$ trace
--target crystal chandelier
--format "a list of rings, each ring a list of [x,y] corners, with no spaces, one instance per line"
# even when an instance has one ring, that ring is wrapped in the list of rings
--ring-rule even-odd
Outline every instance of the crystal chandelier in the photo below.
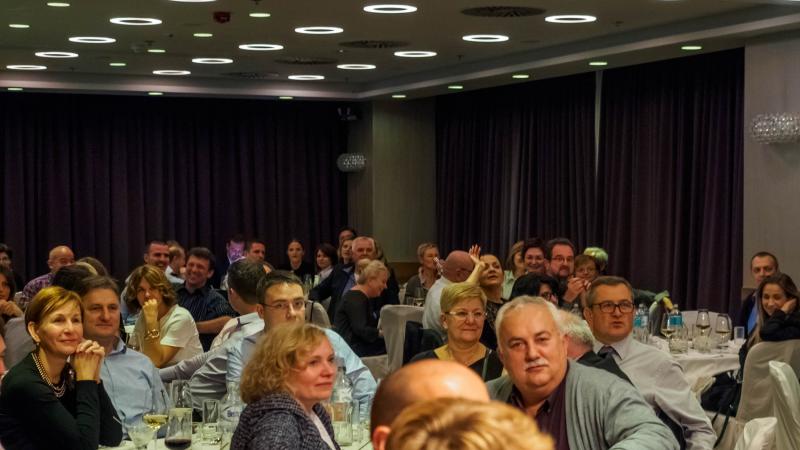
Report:
[[[771,114],[760,114],[754,117],[751,123],[750,133],[752,138],[759,143],[770,144],[778,144],[791,143],[800,141],[800,114],[796,113],[773,113]]]
[[[357,172],[363,170],[366,164],[366,158],[363,154],[353,153],[342,153],[337,159],[337,165],[340,171],[345,172]]]

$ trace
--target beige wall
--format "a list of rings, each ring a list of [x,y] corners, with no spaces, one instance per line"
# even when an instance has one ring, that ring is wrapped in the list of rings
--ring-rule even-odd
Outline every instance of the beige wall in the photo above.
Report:
[[[431,98],[411,101],[379,101],[361,105],[362,119],[351,124],[348,147],[350,152],[359,152],[367,155],[367,168],[364,172],[348,175],[348,201],[350,222],[360,233],[373,235],[380,240],[388,257],[391,262],[416,262],[416,247],[420,242],[434,240],[435,233],[435,100]]]
[[[800,37],[762,40],[747,44],[745,52],[745,94],[744,121],[746,129],[744,143],[744,218],[743,267],[747,268],[752,254],[758,251],[765,250],[775,253],[780,262],[781,270],[793,276],[796,281],[800,281],[800,171],[800,143],[779,146],[758,144],[749,137],[749,124],[756,114],[774,112],[791,112],[800,113]],[[752,287],[753,282],[748,270],[744,270],[743,277],[744,287]]]

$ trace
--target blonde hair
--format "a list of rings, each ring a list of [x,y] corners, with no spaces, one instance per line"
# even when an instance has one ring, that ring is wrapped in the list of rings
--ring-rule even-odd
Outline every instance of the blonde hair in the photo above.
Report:
[[[39,291],[26,309],[24,318],[25,324],[34,323],[34,327],[38,329],[44,319],[55,311],[68,304],[72,303],[76,305],[81,314],[81,318],[83,318],[83,310],[80,296],[76,293],[58,286],[50,286]]]
[[[443,289],[440,300],[441,310],[444,313],[451,311],[456,305],[465,300],[478,298],[481,302],[485,310],[487,298],[480,286],[474,283],[464,282],[459,283],[454,283],[447,286]]]
[[[155,266],[146,264],[134,269],[130,276],[123,295],[126,305],[131,312],[136,313],[142,308],[137,299],[137,291],[142,280],[146,280],[151,287],[159,290],[162,296],[162,301],[165,306],[170,307],[174,305],[177,301],[177,297],[175,291],[162,270]]]
[[[357,275],[356,280],[357,284],[361,285],[366,283],[370,279],[377,278],[381,272],[389,272],[386,266],[379,260],[371,260],[371,261],[362,259],[357,263],[356,270]]]
[[[551,438],[538,430],[536,423],[522,412],[508,405],[498,402],[480,402],[472,400],[449,398],[440,398],[411,405],[400,414],[392,424],[386,447],[387,450],[493,450],[497,449],[512,450],[553,450],[553,442]]]
[[[242,400],[246,403],[254,403],[269,394],[280,392],[290,392],[287,383],[291,370],[303,365],[309,353],[327,338],[323,330],[315,325],[298,323],[286,323],[270,328],[258,342],[251,359],[243,370],[240,387]]]

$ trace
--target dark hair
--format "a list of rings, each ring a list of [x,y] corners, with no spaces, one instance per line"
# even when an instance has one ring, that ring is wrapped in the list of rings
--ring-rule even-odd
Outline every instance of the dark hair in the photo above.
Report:
[[[353,236],[353,238],[358,237],[358,233],[357,232],[354,228],[347,226],[340,230],[338,234],[341,235],[342,232],[347,231],[351,232]]]
[[[545,257],[548,261],[552,259],[552,252],[553,248],[557,245],[564,245],[569,246],[572,250],[574,256],[576,254],[576,250],[575,246],[572,241],[566,238],[554,238],[547,242],[544,249]]]
[[[82,281],[76,292],[82,297],[86,295],[90,292],[97,289],[107,289],[113,291],[118,297],[120,293],[119,285],[115,280],[107,276],[99,276],[91,276],[82,280]]]
[[[248,240],[247,240],[245,244],[245,248],[244,248],[246,252],[249,252],[252,246],[252,245],[257,243],[263,245],[266,249],[266,242],[259,238],[252,238]]]
[[[597,288],[604,286],[614,286],[625,285],[629,292],[631,301],[633,301],[633,289],[630,283],[624,278],[616,276],[601,276],[592,281],[588,291],[586,300],[587,304],[585,306],[590,309],[594,303]]]
[[[318,244],[314,257],[316,261],[316,252],[321,252],[327,257],[331,260],[332,266],[335,266],[338,262],[337,250],[331,244],[327,243]]]
[[[558,281],[550,276],[529,273],[521,276],[515,281],[511,292],[510,299],[525,295],[538,297],[541,285],[544,284],[550,287],[553,294],[558,295],[560,294],[560,290]]]
[[[154,244],[159,245],[168,246],[167,242],[163,240],[159,239],[154,239],[149,241],[148,242],[144,248],[144,254],[148,254],[150,250],[150,247]]]
[[[800,295],[795,284],[789,275],[782,273],[776,273],[765,278],[758,287],[758,299],[760,302],[764,287],[768,284],[774,284],[779,286],[785,294],[787,298],[792,298],[800,300]]]
[[[302,283],[300,279],[290,271],[275,270],[264,276],[259,282],[257,288],[257,292],[259,303],[264,303],[266,292],[272,287],[276,285],[282,284],[297,285],[302,287]]]
[[[98,275],[103,276],[107,276],[108,272],[106,268],[102,263],[102,262],[95,258],[90,256],[85,256],[87,257],[80,258],[77,262],[85,263],[89,265],[94,268]]]
[[[258,287],[261,280],[266,276],[262,264],[251,262],[245,259],[242,259],[231,264],[227,271],[229,287],[235,290],[242,300],[251,305],[255,305],[259,303]]]
[[[303,244],[300,240],[296,238],[292,238],[288,244],[287,243],[287,248],[288,250],[288,246],[295,242],[299,244],[300,245],[302,250],[305,251],[305,248]]]
[[[15,281],[13,272],[5,266],[0,266],[0,275],[4,276],[10,288],[10,292],[8,300],[10,301],[13,299],[17,289]]]
[[[522,257],[524,258],[527,252],[531,248],[537,248],[541,249],[544,254],[547,260],[547,252],[544,245],[543,240],[537,237],[532,237],[524,240],[521,252]],[[512,267],[513,265],[513,257],[512,259]]]
[[[54,274],[51,284],[53,286],[58,286],[71,291],[75,291],[79,290],[82,281],[87,278],[94,275],[87,268],[80,265],[71,265],[62,267]]]
[[[594,264],[595,268],[599,273],[600,269],[600,265],[596,259],[596,258],[590,255],[586,254],[580,254],[575,256],[574,263],[574,267],[576,268],[586,263],[590,262]]]
[[[245,242],[245,238],[243,234],[241,233],[235,233],[235,234],[231,236],[227,242],[229,243],[232,242]]]
[[[6,244],[4,243],[0,243],[0,253],[5,253],[7,254],[9,259],[13,261],[13,249]]]
[[[775,271],[778,272],[779,270],[779,265],[778,260],[775,255],[769,252],[765,251],[759,251],[752,256],[750,260],[750,265],[752,269],[752,263],[755,258],[760,257],[760,258],[767,257],[771,257],[775,264]]]
[[[209,249],[205,247],[192,247],[187,254],[186,258],[188,262],[189,257],[193,256],[200,259],[203,259],[209,262],[209,270],[214,270],[215,266],[215,257]]]

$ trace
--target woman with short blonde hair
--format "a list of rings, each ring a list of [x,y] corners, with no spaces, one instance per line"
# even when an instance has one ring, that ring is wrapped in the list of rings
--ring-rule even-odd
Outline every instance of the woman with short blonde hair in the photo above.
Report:
[[[242,413],[231,444],[231,450],[244,450],[262,448],[325,450],[337,450],[330,418],[320,403],[331,396],[337,370],[333,349],[323,330],[313,325],[290,322],[270,328],[257,344],[253,355],[242,374],[241,389],[242,400],[249,404]]]
[[[389,271],[382,261],[361,259],[356,265],[355,272],[356,284],[346,293],[342,297],[334,318],[334,327],[358,356],[372,356],[386,353],[384,340],[378,328],[378,321],[381,307],[380,298],[382,292],[386,289],[389,276]]]

